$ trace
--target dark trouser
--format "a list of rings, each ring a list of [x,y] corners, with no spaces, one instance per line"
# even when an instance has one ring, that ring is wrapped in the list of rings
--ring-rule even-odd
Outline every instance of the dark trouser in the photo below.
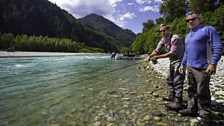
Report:
[[[170,63],[168,75],[167,81],[168,83],[169,94],[174,96],[176,98],[182,100],[183,89],[183,85],[185,77],[185,74],[181,74],[178,69],[179,69],[180,65],[180,62],[178,61],[170,61]]]
[[[209,87],[210,77],[203,69],[199,69],[188,67],[188,79],[189,83],[188,92],[189,101],[188,102],[188,109],[195,111],[199,111],[199,116],[207,120],[209,120],[211,117],[211,109],[210,111],[211,97]]]

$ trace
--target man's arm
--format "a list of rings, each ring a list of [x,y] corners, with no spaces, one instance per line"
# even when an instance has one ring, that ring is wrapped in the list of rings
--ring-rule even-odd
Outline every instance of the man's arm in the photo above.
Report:
[[[157,56],[155,55],[159,55],[158,54],[155,50],[145,58],[144,61],[150,61],[152,57]]]
[[[208,26],[207,33],[209,38],[209,42],[211,42],[213,51],[212,59],[211,60],[211,64],[216,65],[220,59],[222,54],[223,46],[220,38],[215,28],[211,26]]]
[[[156,55],[151,58],[153,60],[157,60],[157,59],[170,57],[170,56],[174,54],[171,52],[169,52],[161,55]]]
[[[155,60],[153,59],[152,58],[158,55],[163,46],[163,39],[161,39],[156,48],[152,53],[147,56],[147,58],[143,61],[146,61]]]
[[[209,42],[211,42],[213,51],[213,53],[212,57],[211,62],[208,66],[206,70],[206,72],[210,75],[215,74],[216,72],[216,66],[221,57],[223,48],[221,40],[217,32],[214,27],[210,26],[209,26],[207,30],[207,35],[209,39]]]

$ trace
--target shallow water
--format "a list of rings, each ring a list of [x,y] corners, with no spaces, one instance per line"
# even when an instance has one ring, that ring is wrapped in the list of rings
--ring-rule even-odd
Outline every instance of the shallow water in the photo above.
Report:
[[[134,79],[134,77],[136,70],[132,68],[132,64],[135,64],[135,61],[123,61],[121,60],[117,61],[111,60],[109,55],[94,55],[90,56],[83,56],[37,57],[4,58],[0,58],[0,125],[13,125],[20,126],[43,125],[66,124],[73,125],[67,122],[79,122],[79,120],[83,121],[92,119],[94,115],[93,115],[88,112],[94,113],[93,105],[101,101],[105,92],[109,92],[115,90],[120,87],[128,87],[130,91],[135,90],[138,86],[138,80]],[[118,80],[125,82],[123,83],[118,83]]]

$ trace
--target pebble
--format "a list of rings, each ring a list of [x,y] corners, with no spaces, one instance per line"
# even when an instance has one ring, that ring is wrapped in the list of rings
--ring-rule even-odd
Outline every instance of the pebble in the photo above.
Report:
[[[128,89],[124,88],[118,88],[119,90],[126,91]]]
[[[129,101],[130,101],[130,98],[122,98],[122,100]]]
[[[109,123],[105,126],[113,126],[115,124],[111,123]]]
[[[191,121],[190,126],[197,126],[197,125],[199,121],[196,119],[192,119],[191,118],[190,123]]]
[[[216,100],[216,102],[221,103],[224,105],[224,100]]]
[[[145,121],[146,121],[150,120],[150,116],[148,115],[147,115],[142,119]]]
[[[99,121],[98,121],[94,123],[94,126],[101,126],[101,122]]]
[[[161,121],[161,118],[160,117],[156,117],[156,116],[152,118],[156,121]]]
[[[214,95],[224,95],[224,91],[218,91],[214,93],[216,94]]]
[[[157,93],[153,93],[154,98],[155,97],[159,97],[159,95]]]

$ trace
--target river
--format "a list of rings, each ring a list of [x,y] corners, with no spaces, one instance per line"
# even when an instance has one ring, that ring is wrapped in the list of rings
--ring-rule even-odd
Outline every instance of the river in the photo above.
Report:
[[[73,124],[78,122],[91,123],[87,120],[91,120],[96,116],[93,114],[96,109],[92,107],[101,100],[105,92],[112,92],[119,89],[124,90],[135,91],[138,87],[138,79],[135,79],[136,73],[135,65],[131,65],[137,61],[111,60],[109,55],[99,55],[77,56],[41,57],[28,57],[0,58],[0,125],[13,125],[17,126],[46,125],[62,124],[69,125],[73,122]],[[126,81],[123,83],[117,82],[119,81]]]

